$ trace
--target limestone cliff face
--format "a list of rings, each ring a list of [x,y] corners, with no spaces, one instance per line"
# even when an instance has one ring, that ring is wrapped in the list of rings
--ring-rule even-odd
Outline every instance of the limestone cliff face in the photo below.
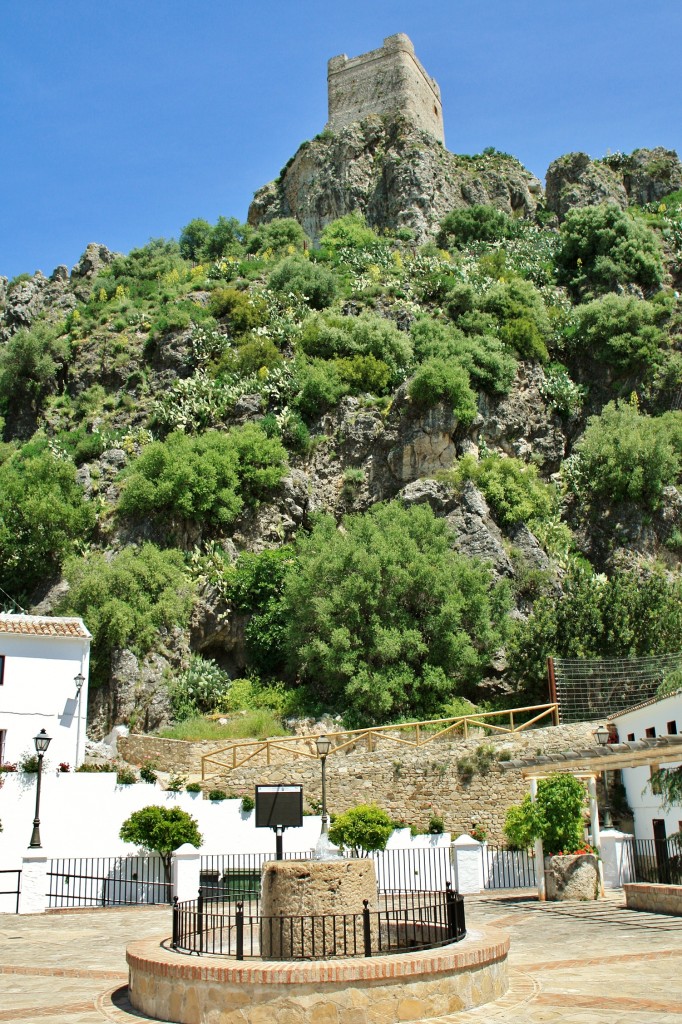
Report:
[[[662,147],[651,149],[637,149],[631,155],[615,154],[600,160],[593,160],[585,153],[569,153],[555,160],[548,169],[546,180],[546,206],[562,221],[571,208],[598,205],[604,202],[615,203],[624,209],[630,204],[642,205],[659,201],[672,192],[682,188],[682,166],[676,152]]]
[[[248,221],[253,227],[279,217],[294,217],[315,241],[328,223],[351,212],[361,212],[374,229],[409,227],[421,243],[436,233],[440,221],[451,210],[484,203],[518,216],[533,217],[542,191],[540,182],[512,156],[493,152],[474,157],[458,156],[447,151],[439,142],[404,119],[372,116],[332,134],[327,132],[302,145],[277,180],[258,190],[249,210]]]

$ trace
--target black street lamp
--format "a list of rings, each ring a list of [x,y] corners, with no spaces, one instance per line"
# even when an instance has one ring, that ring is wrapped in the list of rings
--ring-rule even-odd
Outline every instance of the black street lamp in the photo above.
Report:
[[[47,735],[44,727],[34,739],[35,748],[37,753],[38,759],[37,781],[36,794],[35,815],[33,823],[33,829],[30,844],[30,848],[41,848],[39,811],[40,807],[41,784],[43,760],[44,755],[51,741],[51,737]]]
[[[604,828],[609,829],[613,829],[613,823],[609,799],[608,782],[608,772],[605,768],[603,772],[604,792]],[[600,746],[606,746],[611,738],[609,730],[606,726],[601,724],[593,734]]]
[[[80,748],[81,707],[81,693],[85,678],[81,671],[74,678],[77,691],[77,723],[76,744],[75,769],[79,768]]]
[[[325,735],[319,735],[316,742],[317,753],[321,760],[322,772],[322,813],[321,834],[327,834],[329,822],[327,814],[326,803],[326,759],[331,749],[332,745],[331,740]]]

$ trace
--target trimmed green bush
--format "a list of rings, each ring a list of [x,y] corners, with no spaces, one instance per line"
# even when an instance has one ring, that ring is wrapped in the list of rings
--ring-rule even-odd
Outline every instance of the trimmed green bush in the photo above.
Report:
[[[452,406],[453,413],[460,422],[468,425],[474,418],[477,411],[476,397],[470,386],[468,373],[463,367],[456,363],[437,358],[430,358],[417,369],[408,386],[408,394],[415,407],[422,409],[428,409],[440,402],[445,402]]]
[[[518,233],[517,224],[511,217],[491,206],[475,205],[463,209],[451,211],[442,221],[436,240],[438,246],[445,249],[456,248],[464,248],[472,242],[481,241],[490,242],[515,237]]]
[[[283,260],[273,271],[269,279],[269,286],[275,292],[285,296],[292,293],[303,298],[312,309],[321,310],[333,303],[336,292],[336,281],[332,272],[322,265],[314,263],[299,254]]]
[[[637,220],[614,204],[605,204],[600,206],[570,209],[560,230],[560,245],[556,255],[558,281],[567,286],[579,299],[616,290],[621,285],[634,284],[646,289],[659,287],[663,276],[660,247],[654,234],[641,220]]]
[[[366,856],[370,852],[384,850],[395,826],[389,815],[375,804],[357,806],[336,817],[330,826],[328,834],[332,843],[349,851],[356,857]]]
[[[665,334],[657,325],[665,311],[660,305],[624,295],[608,294],[578,308],[577,323],[569,338],[573,350],[578,354],[584,353],[598,360],[623,369],[627,369],[648,363],[665,341]]]
[[[171,524],[178,520],[208,522],[224,528],[234,521],[245,503],[256,503],[273,490],[284,474],[286,466],[286,452],[277,438],[269,438],[257,424],[247,424],[224,433],[211,430],[195,438],[180,432],[171,433],[166,440],[148,444],[128,470],[118,506],[119,515],[133,518],[156,517]]]

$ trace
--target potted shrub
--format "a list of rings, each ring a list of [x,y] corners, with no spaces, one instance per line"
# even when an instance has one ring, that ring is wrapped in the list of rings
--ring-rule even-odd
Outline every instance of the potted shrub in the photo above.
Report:
[[[556,773],[538,782],[537,798],[534,803],[528,795],[520,805],[509,808],[505,823],[505,833],[511,845],[517,848],[528,848],[537,838],[542,840],[545,857],[545,883],[547,899],[554,900],[580,899],[587,900],[599,898],[600,888],[598,859],[594,851],[585,842],[583,836],[583,814],[585,791],[580,781],[570,774]]]

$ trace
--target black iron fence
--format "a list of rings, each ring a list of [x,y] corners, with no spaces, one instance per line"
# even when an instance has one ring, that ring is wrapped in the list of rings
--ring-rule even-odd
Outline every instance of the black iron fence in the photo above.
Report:
[[[49,882],[48,907],[125,906],[161,904],[171,904],[172,895],[170,879],[167,878],[163,861],[157,856],[133,856],[127,857],[54,859],[49,862],[48,878]]]
[[[481,846],[481,854],[483,862],[484,889],[531,888],[537,885],[536,863],[533,850],[513,849],[487,844]]]
[[[0,891],[0,912],[19,913],[19,908],[21,888],[21,869],[2,869],[0,872],[0,883],[3,887]],[[7,901],[4,897],[8,897]]]
[[[464,899],[448,885],[443,891],[380,892],[377,909],[371,909],[366,899],[358,912],[342,914],[261,916],[257,910],[250,912],[241,900],[235,903],[213,896],[200,895],[197,900],[173,904],[172,946],[179,952],[231,956],[239,960],[254,957],[269,960],[321,959],[363,957],[432,948],[462,940],[466,934]]]
[[[455,880],[450,847],[427,847],[376,851],[370,854],[375,866],[379,891],[444,891],[448,883],[454,886]],[[259,904],[261,872],[264,863],[276,859],[274,853],[206,855],[201,856],[200,873],[200,885],[203,896],[219,898],[227,902],[243,902],[246,913],[251,913]],[[284,860],[306,859],[315,855],[313,850],[284,854]]]
[[[624,866],[624,874],[641,882],[682,885],[682,842],[677,835],[664,839],[632,840],[624,846],[626,862]]]

